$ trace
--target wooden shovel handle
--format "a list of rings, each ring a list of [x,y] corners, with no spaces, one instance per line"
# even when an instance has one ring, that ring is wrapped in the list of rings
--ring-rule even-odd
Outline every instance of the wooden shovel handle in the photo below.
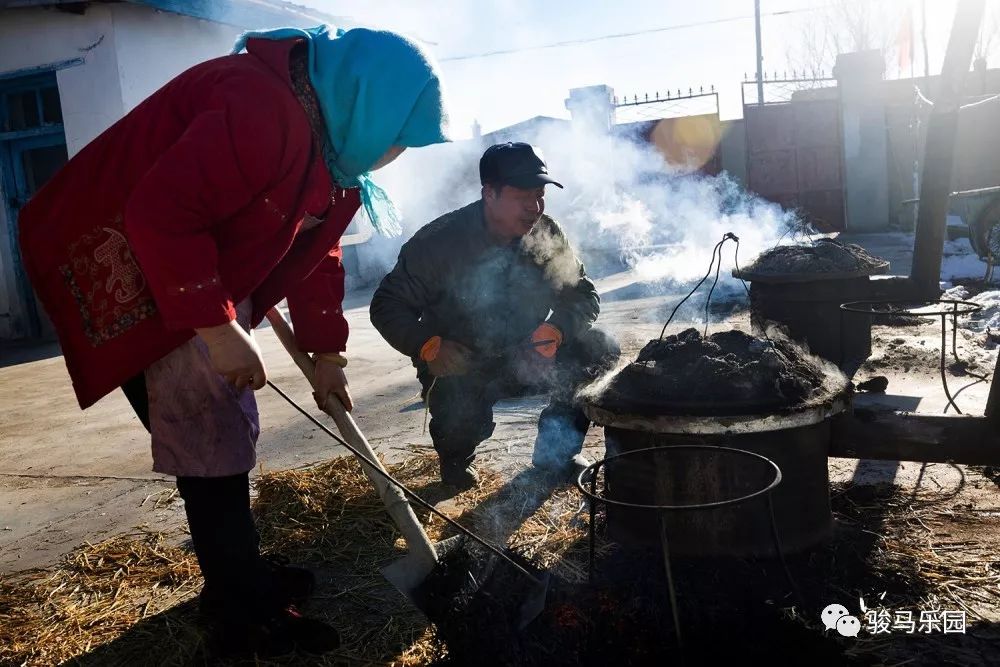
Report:
[[[400,489],[386,481],[384,476],[369,470],[369,467],[378,468],[384,475],[388,474],[353,418],[335,395],[331,394],[326,397],[322,410],[332,417],[344,439],[364,455],[357,457],[367,475],[379,494],[390,515],[403,535],[412,553],[429,565],[436,562],[437,557],[433,546],[412,510],[406,497]],[[310,356],[298,348],[292,329],[279,311],[272,308],[266,316],[280,342],[306,377],[315,391],[315,364]]]

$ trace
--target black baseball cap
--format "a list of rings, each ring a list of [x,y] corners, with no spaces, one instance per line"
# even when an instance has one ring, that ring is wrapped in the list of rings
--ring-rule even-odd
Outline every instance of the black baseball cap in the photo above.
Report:
[[[482,184],[495,183],[526,189],[552,184],[563,189],[562,185],[550,177],[540,151],[531,145],[523,142],[508,142],[491,146],[485,151],[480,161],[480,175]]]

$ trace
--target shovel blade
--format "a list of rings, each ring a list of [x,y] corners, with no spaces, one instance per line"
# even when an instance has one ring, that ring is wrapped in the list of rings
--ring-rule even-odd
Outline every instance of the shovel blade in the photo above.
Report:
[[[522,630],[541,614],[545,607],[550,578],[549,572],[539,572],[532,580],[520,573],[514,575],[515,589],[521,595],[513,619],[516,623],[518,630]],[[440,562],[460,552],[469,552],[476,549],[477,545],[464,535],[457,535],[434,544]],[[495,568],[500,567],[510,572],[511,565],[493,555],[488,555],[488,564],[478,561],[483,567],[469,573],[469,579],[474,580],[478,577],[480,586],[490,586],[489,578],[495,574]],[[483,575],[486,579],[482,580]]]
[[[464,586],[473,581],[473,589],[465,589],[463,593],[473,595],[485,585],[490,587],[495,567],[512,567],[492,554],[483,561],[482,556],[474,557],[469,549],[475,547],[465,535],[458,535],[435,543],[434,548],[438,559],[436,563],[409,554],[380,568],[384,577],[417,608],[435,619],[442,611],[438,606],[442,600],[451,600],[452,587],[444,580],[435,580],[432,585],[428,579],[443,561],[458,563],[468,561],[480,564],[469,570],[453,570],[449,576],[452,586],[457,579]],[[511,620],[516,623],[518,630],[522,630],[541,614],[545,606],[550,576],[547,572],[529,580],[522,572],[514,575],[516,603],[516,610],[512,609],[513,616]]]
[[[542,572],[532,581],[528,581],[523,589],[517,587],[522,597],[517,609],[515,618],[518,630],[522,630],[541,614],[545,607],[550,577],[549,572]],[[435,550],[440,561],[445,559],[455,552],[462,550],[467,551],[476,544],[470,545],[470,539],[463,535],[457,535],[441,541],[435,544]],[[476,574],[490,576],[496,566],[510,568],[508,564],[492,555],[488,558],[492,564]],[[528,577],[521,575],[516,575],[515,581],[525,582]],[[488,581],[479,581],[480,585],[488,585]],[[475,580],[472,571],[469,578]]]
[[[380,570],[385,579],[391,584],[412,603],[419,607],[416,591],[433,570],[436,564],[425,559],[418,558],[410,553],[381,567]]]
[[[434,547],[438,561],[432,561],[419,557],[412,552],[379,568],[386,580],[391,584],[413,604],[421,609],[421,597],[416,592],[435,569],[440,561],[453,551],[464,548],[466,537],[459,535],[435,543]]]

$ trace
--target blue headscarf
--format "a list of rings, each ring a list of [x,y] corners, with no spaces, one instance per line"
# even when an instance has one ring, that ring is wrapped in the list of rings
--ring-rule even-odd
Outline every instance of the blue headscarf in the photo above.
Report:
[[[331,33],[328,26],[307,29],[283,28],[243,33],[236,42],[232,53],[239,53],[250,39],[304,39],[308,44],[308,70],[329,135],[324,148],[324,157],[330,173],[341,187],[359,187],[363,205],[374,228],[385,236],[401,233],[398,213],[385,191],[372,181],[368,172],[391,146],[419,147],[449,141],[448,124],[437,68],[429,56],[416,44],[396,33],[361,28]]]

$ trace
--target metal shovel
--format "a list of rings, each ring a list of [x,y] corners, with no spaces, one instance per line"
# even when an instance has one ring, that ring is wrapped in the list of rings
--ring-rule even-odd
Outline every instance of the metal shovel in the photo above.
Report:
[[[433,577],[445,561],[467,563],[476,558],[470,556],[468,540],[472,540],[492,553],[491,561],[476,571],[457,578],[467,587],[470,580],[478,589],[485,583],[484,579],[493,575],[498,563],[512,567],[526,578],[527,590],[514,615],[519,630],[531,622],[544,608],[548,582],[547,575],[537,576],[503,550],[477,535],[438,510],[389,474],[384,468],[354,420],[335,395],[328,396],[322,410],[332,417],[342,435],[342,439],[313,417],[269,380],[269,385],[312,422],[354,454],[382,500],[390,517],[400,531],[410,551],[406,555],[380,568],[383,576],[418,608],[430,617],[436,611],[427,601],[432,596],[439,599],[448,597],[449,591],[427,591],[428,585],[456,579],[452,573],[449,577]],[[298,348],[291,328],[279,311],[272,309],[267,314],[267,318],[280,342],[315,390],[314,361]],[[440,517],[463,534],[433,544],[415,514],[407,498]]]

